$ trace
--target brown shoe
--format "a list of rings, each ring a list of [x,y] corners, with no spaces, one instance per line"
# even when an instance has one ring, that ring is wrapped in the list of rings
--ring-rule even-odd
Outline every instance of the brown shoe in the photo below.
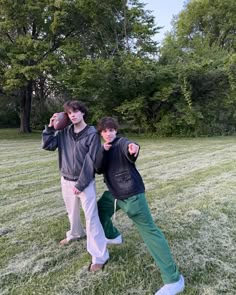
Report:
[[[64,239],[60,241],[60,245],[64,246],[65,245],[69,244],[69,242],[71,241],[67,240],[67,238]]]
[[[79,237],[74,239],[69,240],[66,238],[62,240],[61,240],[59,244],[63,246],[66,245],[67,245],[74,241],[78,241],[86,237],[87,236],[81,236],[83,237]]]
[[[93,264],[91,263],[88,268],[89,271],[92,272],[96,272],[100,270],[103,270],[105,266],[105,265],[107,262],[107,261],[103,264]]]

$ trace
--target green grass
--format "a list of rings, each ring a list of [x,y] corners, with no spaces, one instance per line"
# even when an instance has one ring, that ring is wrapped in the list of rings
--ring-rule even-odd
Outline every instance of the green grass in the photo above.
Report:
[[[90,258],[86,251],[86,240],[72,243],[66,247],[59,246],[58,242],[63,238],[68,227],[68,222],[60,190],[60,179],[57,166],[57,152],[49,152],[41,150],[41,140],[39,131],[28,135],[22,135],[16,130],[0,130],[0,284],[0,294],[7,295],[56,294],[65,295],[129,295],[133,294],[152,295],[162,284],[159,271],[155,265],[153,260],[128,217],[119,211],[116,218],[116,226],[121,230],[125,242],[119,246],[109,246],[111,258],[104,271],[94,274],[87,272]],[[142,147],[137,164],[145,182],[148,202],[154,219],[165,234],[177,263],[186,280],[186,288],[183,294],[194,295],[236,294],[236,226],[236,137],[180,139],[146,139],[141,137],[136,139]],[[105,188],[100,175],[97,179],[98,198]]]

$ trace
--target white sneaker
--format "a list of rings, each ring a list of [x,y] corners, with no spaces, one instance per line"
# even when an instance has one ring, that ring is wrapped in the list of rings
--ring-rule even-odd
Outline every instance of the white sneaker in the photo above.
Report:
[[[183,291],[185,286],[184,279],[185,278],[181,275],[180,274],[180,279],[176,282],[168,284],[165,284],[160,290],[155,293],[155,295],[175,295]]]
[[[121,244],[122,244],[123,240],[122,242],[122,236],[120,235],[115,238],[113,239],[106,239],[108,245],[109,244],[118,244],[116,245]]]

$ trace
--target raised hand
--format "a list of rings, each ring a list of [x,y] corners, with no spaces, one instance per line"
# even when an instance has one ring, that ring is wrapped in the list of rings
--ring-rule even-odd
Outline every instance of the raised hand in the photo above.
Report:
[[[104,143],[104,145],[103,146],[106,151],[108,151],[112,146],[112,145],[108,143]]]
[[[139,150],[140,147],[138,147],[140,146],[134,143],[130,143],[128,146],[128,151],[130,155],[134,155],[134,157],[137,157]]]
[[[50,121],[48,125],[48,127],[53,127],[53,124],[58,114],[59,113],[54,113],[50,119]]]

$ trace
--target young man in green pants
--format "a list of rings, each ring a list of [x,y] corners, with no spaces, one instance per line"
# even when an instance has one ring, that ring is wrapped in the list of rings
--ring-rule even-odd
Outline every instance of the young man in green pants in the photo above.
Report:
[[[122,209],[133,222],[160,270],[164,285],[155,295],[174,295],[184,291],[184,277],[180,275],[176,265],[173,259],[167,242],[161,230],[155,225],[145,198],[145,188],[141,177],[135,166],[135,162],[138,156],[139,146],[123,137],[117,137],[118,123],[112,117],[106,117],[101,119],[98,125],[98,129],[105,142],[97,154],[95,166],[98,174],[103,174],[105,182],[109,190],[104,192],[98,203],[99,216],[104,229],[108,244],[118,244],[122,243],[122,239],[120,233],[112,224],[111,217],[117,210]]]

